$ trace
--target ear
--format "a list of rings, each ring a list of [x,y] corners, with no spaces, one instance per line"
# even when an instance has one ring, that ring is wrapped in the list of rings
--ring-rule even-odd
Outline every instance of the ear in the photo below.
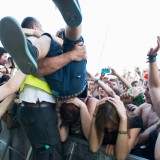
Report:
[[[36,25],[34,25],[30,28],[36,30],[37,30],[37,29]]]

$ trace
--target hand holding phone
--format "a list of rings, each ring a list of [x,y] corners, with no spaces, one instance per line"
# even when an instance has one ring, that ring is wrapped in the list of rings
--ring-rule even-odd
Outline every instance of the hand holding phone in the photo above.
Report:
[[[107,68],[103,68],[101,72],[104,74],[107,73],[105,74],[110,74],[111,72],[111,70]]]

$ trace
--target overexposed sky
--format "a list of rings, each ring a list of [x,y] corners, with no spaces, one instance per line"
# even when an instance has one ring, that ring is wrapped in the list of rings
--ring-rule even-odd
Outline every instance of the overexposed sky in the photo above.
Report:
[[[83,31],[82,33],[84,38],[88,53],[88,61],[87,68],[90,72],[95,73],[103,67],[111,66],[121,73],[124,68],[133,70],[135,66],[140,66],[141,70],[148,67],[148,64],[146,63],[147,53],[150,48],[156,46],[156,38],[160,33],[160,9],[159,0],[91,0],[79,0],[81,6],[83,17]],[[6,16],[12,16],[16,18],[20,23],[27,16],[33,16],[37,18],[42,24],[45,31],[50,33],[55,34],[59,28],[65,27],[65,24],[59,12],[56,8],[51,0],[29,0],[25,1],[21,0],[1,0],[0,19]],[[159,56],[158,57],[159,62]]]

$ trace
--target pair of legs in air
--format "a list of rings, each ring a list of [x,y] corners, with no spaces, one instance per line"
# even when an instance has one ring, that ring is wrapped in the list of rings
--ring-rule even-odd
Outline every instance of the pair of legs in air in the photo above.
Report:
[[[26,74],[36,74],[38,67],[36,60],[41,59],[45,57],[52,57],[60,55],[66,52],[71,51],[76,44],[80,42],[84,43],[83,42],[83,38],[81,37],[82,25],[81,26],[82,17],[78,2],[77,0],[55,0],[54,2],[59,9],[63,17],[67,24],[64,34],[64,38],[62,46],[59,45],[56,39],[52,37],[47,33],[43,34],[39,39],[32,44],[26,40],[25,36],[20,26],[16,20],[12,17],[5,17],[1,20],[0,27],[0,36],[2,43],[4,47],[11,55],[17,64],[20,69]],[[86,89],[87,85],[86,76],[86,64],[87,62],[85,58],[84,60],[77,62],[72,62],[55,72],[50,74],[45,77],[54,95],[60,98],[64,99],[74,97],[79,95],[83,98],[86,97],[87,92]]]

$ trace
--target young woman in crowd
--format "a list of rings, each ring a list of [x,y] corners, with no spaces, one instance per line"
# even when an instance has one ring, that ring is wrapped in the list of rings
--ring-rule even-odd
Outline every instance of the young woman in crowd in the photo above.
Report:
[[[135,141],[140,132],[143,125],[142,120],[140,117],[135,116],[128,111],[126,109],[123,103],[120,99],[108,97],[106,97],[99,101],[95,110],[92,121],[89,137],[89,141],[90,149],[93,152],[97,152],[101,146],[105,147],[105,151],[107,155],[116,157],[118,159],[126,159],[130,152],[134,147],[135,145]]]
[[[63,145],[63,151],[64,159],[70,159],[75,160],[79,159],[84,160],[92,160],[97,155],[92,153],[88,150],[89,147],[88,142],[88,138],[93,115],[96,105],[97,99],[93,97],[89,97],[82,99],[76,97],[66,100],[65,101],[65,102],[60,103],[58,107],[57,108],[58,124],[60,133],[61,141],[64,142]],[[86,154],[87,151],[87,156]]]

